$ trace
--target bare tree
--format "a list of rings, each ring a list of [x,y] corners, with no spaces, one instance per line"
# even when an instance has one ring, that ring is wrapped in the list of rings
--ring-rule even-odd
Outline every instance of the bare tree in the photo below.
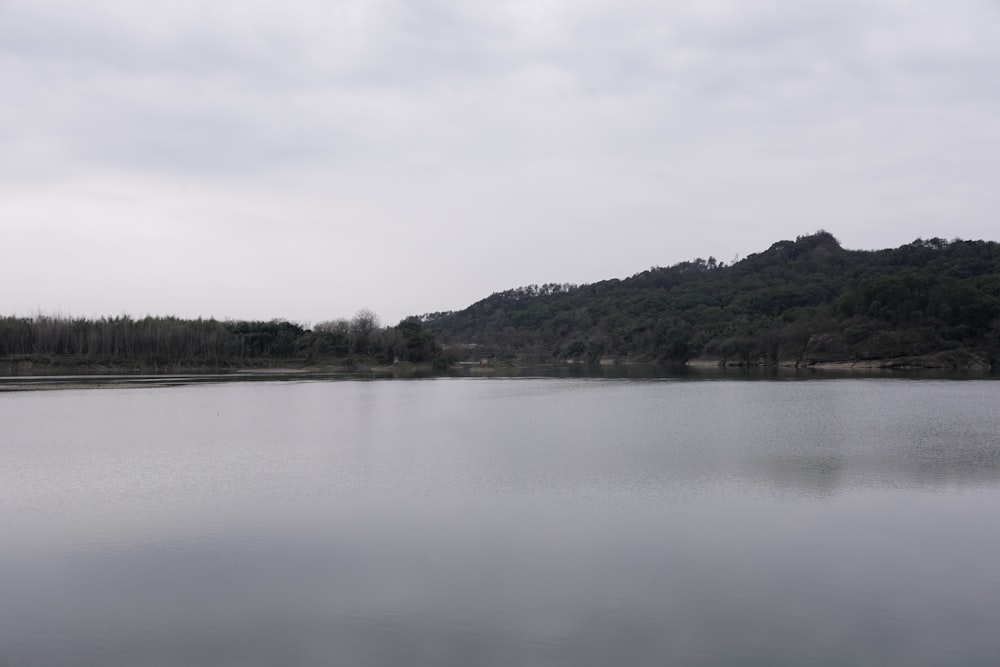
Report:
[[[377,334],[380,326],[380,321],[377,315],[366,307],[356,312],[350,324],[350,342],[351,352],[358,354],[369,354],[376,343]]]

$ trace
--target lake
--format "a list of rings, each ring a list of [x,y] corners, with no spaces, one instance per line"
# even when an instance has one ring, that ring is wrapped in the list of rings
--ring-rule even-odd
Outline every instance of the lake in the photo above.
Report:
[[[423,665],[1000,665],[1000,382],[989,380],[836,379],[748,381],[729,379],[445,378],[439,379],[203,383],[169,387],[0,392],[0,667]]]

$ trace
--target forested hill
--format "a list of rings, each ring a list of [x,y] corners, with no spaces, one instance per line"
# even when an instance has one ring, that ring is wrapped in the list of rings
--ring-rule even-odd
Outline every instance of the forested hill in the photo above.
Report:
[[[577,286],[556,284],[526,287],[495,293],[461,311],[427,314],[421,319],[441,344],[467,345],[478,356],[518,357],[522,356],[593,361],[604,359],[685,362],[697,360],[733,364],[811,364],[825,362],[871,362],[892,366],[996,366],[1000,355],[1000,243],[983,241],[920,239],[895,249],[864,251],[843,249],[833,235],[823,231],[791,241],[778,241],[765,251],[729,265],[703,258],[664,268],[655,267],[630,277]]]

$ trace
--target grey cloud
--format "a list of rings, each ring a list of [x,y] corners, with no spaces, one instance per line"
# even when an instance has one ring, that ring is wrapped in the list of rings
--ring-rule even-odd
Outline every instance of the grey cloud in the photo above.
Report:
[[[160,6],[97,0],[88,3],[8,1],[0,4],[0,144],[0,226],[30,245],[45,222],[49,236],[77,211],[159,231],[163,255],[145,267],[168,273],[170,255],[184,247],[176,228],[204,228],[233,242],[243,257],[266,257],[284,232],[317,240],[311,247],[282,253],[273,265],[312,281],[350,284],[358,300],[343,299],[341,312],[310,312],[311,292],[294,298],[303,319],[323,319],[371,306],[387,320],[413,312],[460,306],[494,290],[531,282],[595,280],[710,254],[726,258],[759,250],[775,240],[827,227],[851,248],[896,245],[920,236],[991,236],[1000,199],[990,177],[1000,166],[1000,139],[994,121],[1000,111],[1000,27],[996,2],[868,2],[563,2],[454,3],[443,0],[276,4],[178,2]],[[322,247],[363,247],[375,240],[380,261],[409,276],[424,272],[426,282],[401,286],[394,269],[373,270],[360,288],[350,272],[367,271],[359,260],[325,262]],[[63,299],[53,286],[25,296],[32,308]],[[40,271],[17,261],[0,270],[0,280]],[[276,293],[258,308],[292,316]],[[75,244],[97,250],[102,232],[93,232]],[[187,283],[182,283],[168,302],[182,305]],[[270,295],[272,282],[242,282]],[[143,300],[116,288],[119,302]],[[85,310],[117,312],[120,307],[92,305]],[[74,261],[69,253],[57,255],[70,272]],[[212,280],[210,265],[191,280]],[[233,290],[219,299],[246,304]],[[212,311],[238,315],[246,305]],[[488,248],[470,260],[468,246]],[[429,255],[434,269],[419,268]]]

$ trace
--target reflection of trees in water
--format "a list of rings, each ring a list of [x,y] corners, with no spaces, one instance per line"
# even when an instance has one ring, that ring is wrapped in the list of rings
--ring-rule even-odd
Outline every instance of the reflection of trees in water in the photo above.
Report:
[[[908,481],[922,487],[975,486],[1000,482],[1000,442],[997,438],[977,437],[960,434],[951,439],[937,440],[916,444],[903,462]]]
[[[768,457],[763,467],[769,481],[778,491],[796,492],[823,497],[833,496],[841,485],[845,464],[843,456],[825,452],[818,452],[814,454],[797,453]]]
[[[776,491],[829,497],[848,487],[891,488],[927,488],[970,487],[997,484],[1000,480],[1000,443],[984,439],[957,439],[948,441],[916,442],[879,451],[874,444],[870,452],[857,452],[847,455],[825,452],[780,454],[767,457],[762,465],[750,467],[749,474],[762,474]]]

